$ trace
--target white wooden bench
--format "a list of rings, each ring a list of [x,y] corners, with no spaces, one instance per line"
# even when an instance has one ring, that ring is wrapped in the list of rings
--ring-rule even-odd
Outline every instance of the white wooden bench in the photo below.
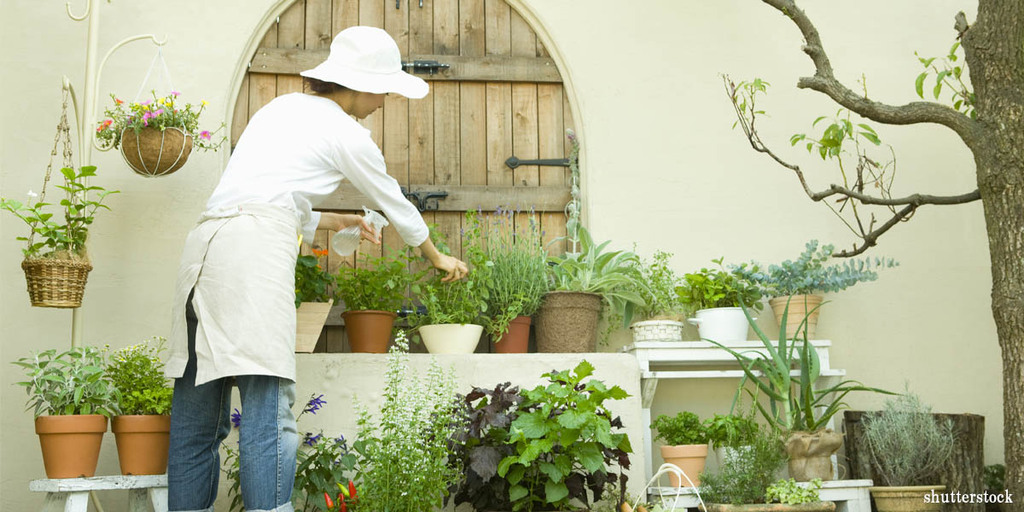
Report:
[[[872,480],[841,480],[825,481],[819,492],[821,499],[825,501],[833,501],[837,504],[836,512],[871,512],[871,502],[868,488],[873,485]],[[649,501],[656,502],[661,498],[663,507],[670,510],[674,503],[678,511],[698,507],[698,500],[692,487],[673,488],[669,487],[654,487],[647,490]],[[803,487],[808,485],[805,481],[797,484]]]
[[[167,512],[167,475],[119,475],[84,478],[54,479],[42,479],[30,481],[29,487],[31,491],[48,493],[43,508],[43,512],[87,512],[90,491],[129,490],[129,512]]]

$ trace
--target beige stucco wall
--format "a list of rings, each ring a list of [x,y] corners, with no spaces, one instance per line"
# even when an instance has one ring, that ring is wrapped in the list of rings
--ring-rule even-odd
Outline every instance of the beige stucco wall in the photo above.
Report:
[[[759,76],[774,84],[765,107],[772,115],[763,126],[765,138],[824,183],[831,172],[800,151],[785,148],[789,134],[806,131],[811,120],[836,108],[815,93],[795,90],[796,78],[813,72],[792,22],[755,0],[688,1],[680,0],[515,0],[557,56],[569,81],[583,146],[587,223],[598,238],[648,254],[659,248],[675,253],[674,266],[680,273],[693,270],[722,255],[732,262],[754,259],[769,262],[794,257],[810,237],[843,245],[851,239],[840,223],[803,196],[792,176],[752,151],[736,130],[718,73],[730,73],[736,80]],[[899,390],[905,380],[939,411],[985,414],[987,461],[1002,461],[1000,364],[990,307],[988,256],[980,204],[920,210],[912,222],[894,229],[874,252],[901,261],[878,280],[837,295],[822,315],[819,335],[834,340],[833,365],[847,370],[848,376],[872,385]],[[167,331],[175,267],[185,234],[217,180],[223,154],[196,154],[185,169],[165,179],[145,180],[128,171],[116,153],[95,155],[103,186],[121,190],[95,224],[90,245],[94,266],[82,311],[84,342],[119,347]],[[40,186],[59,110],[61,74],[81,88],[86,25],[68,20],[59,1],[2,0],[0,14],[0,195],[18,198]],[[209,123],[228,117],[239,58],[261,21],[279,2],[268,0],[224,0],[217,2],[117,2],[101,4],[100,53],[124,37],[145,31],[170,38],[165,53],[177,89],[190,101],[211,101]],[[841,6],[817,0],[803,3],[818,26],[838,76],[851,86],[865,73],[872,98],[896,104],[914,100],[913,81],[920,69],[913,51],[941,55],[953,41],[952,16],[963,8],[972,19],[973,3],[965,0],[867,1]],[[0,215],[0,410],[0,510],[32,510],[42,501],[25,489],[43,471],[22,390],[12,384],[21,376],[7,362],[36,350],[69,345],[71,312],[28,307],[19,265],[21,225],[8,215]],[[879,134],[897,148],[901,171],[896,192],[957,193],[973,189],[973,166],[968,152],[948,131],[935,127],[882,128]],[[673,413],[685,407],[704,415],[727,410],[734,383],[671,383],[661,384],[653,413]],[[99,90],[131,97],[138,89],[154,52],[147,43],[135,43],[112,57]],[[112,441],[102,453],[100,473],[117,472]],[[853,408],[871,408],[881,403],[876,396],[850,396]],[[618,334],[609,349],[625,341]]]

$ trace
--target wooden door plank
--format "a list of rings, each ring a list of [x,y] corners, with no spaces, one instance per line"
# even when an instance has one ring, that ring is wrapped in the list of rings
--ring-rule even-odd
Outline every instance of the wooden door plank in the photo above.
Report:
[[[446,192],[449,196],[437,202],[439,212],[463,211],[480,208],[485,211],[492,211],[500,206],[520,206],[525,210],[532,208],[539,212],[562,212],[570,196],[568,186],[522,187],[485,185],[463,185],[436,183],[416,183],[409,185],[409,191],[429,191]],[[343,182],[336,193],[327,198],[318,206],[318,210],[343,211],[358,209],[364,205],[371,206],[372,202],[348,182]],[[422,169],[413,168],[410,173],[415,176],[424,176]],[[418,160],[416,152],[412,152],[413,162]]]
[[[359,25],[384,28],[384,15],[385,5],[389,2],[386,0],[358,0],[360,5],[359,12]],[[378,110],[364,119],[359,121],[362,125],[371,131],[371,136],[378,147],[382,147],[383,137],[383,113]],[[391,3],[392,9],[395,5]]]
[[[250,79],[247,73],[243,78],[233,111],[230,138],[230,148],[232,151],[237,144],[239,138],[249,120],[248,110],[249,98],[249,87]]]
[[[260,108],[277,96],[277,80],[275,75],[251,74],[249,87],[248,116],[247,122]],[[277,44],[278,27],[276,23],[269,28],[261,44],[262,47],[272,48],[276,48]]]
[[[277,48],[282,49],[306,49],[305,26],[305,16],[306,0],[299,0],[288,9],[280,16],[278,24],[278,41]],[[302,78],[296,75],[281,74],[277,76],[277,96],[295,92],[302,92]]]
[[[512,99],[510,84],[502,83],[488,83],[486,87],[487,117],[487,184],[497,186],[503,186],[512,185],[513,171],[505,165],[505,161],[513,154],[512,133],[512,111],[511,107]]]
[[[486,92],[484,83],[464,82],[460,86],[460,101],[461,183],[465,185],[487,185],[486,165],[487,161],[486,144]],[[462,56],[483,57],[486,51],[485,22],[483,3],[479,0],[460,0],[460,48]]]
[[[305,48],[310,50],[315,49],[329,49],[334,34],[333,29],[332,15],[333,9],[332,0],[306,0],[305,33]]]
[[[486,26],[486,55],[496,55],[507,56],[511,54],[511,7],[503,0],[485,0]]]
[[[433,0],[433,53],[441,55],[460,55],[459,26],[459,0]]]
[[[409,184],[410,133],[410,100],[398,94],[391,94],[386,97],[383,109],[383,144],[382,148],[389,175],[393,176],[403,186]],[[384,28],[395,40],[402,54],[408,54],[410,39],[410,9],[414,4],[410,2],[402,2],[400,9],[395,9],[393,4],[386,5],[384,11],[385,15]],[[390,226],[382,232],[382,243],[376,254],[385,254],[384,246],[399,250],[405,245],[395,229]]]
[[[510,54],[514,56],[537,57],[537,39],[536,35],[532,29],[522,17],[514,10],[510,10],[510,41],[511,49]]]
[[[460,118],[460,91],[458,82],[434,82],[434,183],[440,185],[457,185],[461,184]],[[460,43],[459,0],[433,0],[433,50],[436,54],[456,56],[460,54]],[[462,228],[462,215],[454,212],[437,212],[434,218],[440,232],[446,236],[452,255],[462,258],[461,232]]]
[[[332,14],[331,18],[332,24],[332,38],[344,29],[354,26],[359,25],[359,0],[332,0]]]
[[[563,94],[561,84],[538,84],[538,143],[539,153],[546,156],[567,155],[564,127]],[[564,252],[564,243],[551,245],[550,242],[566,234],[565,223],[565,216],[563,212],[554,212],[550,213],[541,213],[539,217],[545,245],[551,255],[558,255]],[[563,187],[568,185],[568,168],[543,166],[539,170],[540,187]]]
[[[558,157],[562,155],[540,155],[538,147],[538,97],[537,86],[533,84],[512,84],[512,118],[513,152],[520,160]],[[539,168],[535,166],[523,165],[513,171],[514,182],[516,186],[539,186]]]

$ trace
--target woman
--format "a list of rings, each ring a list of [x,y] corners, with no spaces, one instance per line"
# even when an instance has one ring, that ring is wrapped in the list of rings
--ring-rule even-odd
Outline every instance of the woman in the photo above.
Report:
[[[343,179],[349,180],[387,216],[407,245],[418,246],[434,267],[446,273],[446,282],[466,276],[466,264],[437,250],[417,209],[404,197],[397,182],[387,175],[383,157],[367,130],[352,118],[364,118],[383,106],[385,94],[394,92],[415,100],[429,92],[425,81],[402,72],[399,48],[385,31],[369,27],[354,27],[337,34],[326,62],[302,73],[311,92],[278,96],[252,117],[196,227],[188,234],[178,275],[167,374],[175,380],[168,475],[170,511],[212,511],[217,492],[220,443],[228,434],[232,377],[238,386],[244,417],[240,426],[240,475],[242,500],[247,511],[290,511],[298,440],[293,413],[295,370],[294,270],[300,237],[311,241],[316,229],[340,230],[353,225],[361,225],[363,238],[379,244],[379,236],[358,215],[312,212],[313,207],[336,190]]]

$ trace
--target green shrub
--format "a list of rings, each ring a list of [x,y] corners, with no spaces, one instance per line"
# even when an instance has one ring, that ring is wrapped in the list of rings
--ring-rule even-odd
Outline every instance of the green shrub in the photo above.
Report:
[[[119,406],[122,414],[129,415],[170,415],[173,390],[164,374],[164,364],[158,355],[164,350],[165,338],[155,337],[149,340],[117,350],[112,355],[106,366],[106,372],[113,384],[120,394]]]

